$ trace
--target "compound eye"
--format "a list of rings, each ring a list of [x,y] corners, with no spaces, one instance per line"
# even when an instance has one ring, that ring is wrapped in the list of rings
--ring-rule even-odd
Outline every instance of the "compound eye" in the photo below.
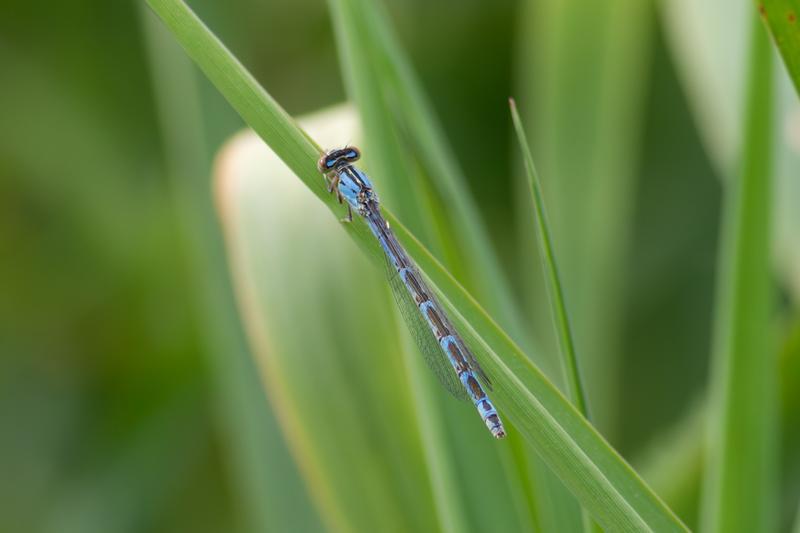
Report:
[[[334,166],[336,162],[337,158],[332,156],[330,153],[320,158],[318,162],[318,167],[319,171],[325,173],[331,170]]]
[[[351,163],[360,159],[360,151],[354,147],[348,147],[348,148],[330,151],[321,158],[318,163],[318,167],[321,172],[328,172],[338,167],[339,165]]]

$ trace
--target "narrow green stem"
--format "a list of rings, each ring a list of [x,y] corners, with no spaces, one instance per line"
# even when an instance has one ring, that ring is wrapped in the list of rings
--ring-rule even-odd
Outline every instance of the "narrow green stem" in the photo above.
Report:
[[[514,99],[510,97],[509,101],[512,118],[523,155],[527,173],[528,183],[535,215],[542,261],[548,278],[547,291],[551,307],[554,324],[559,340],[562,370],[570,399],[584,417],[588,418],[586,395],[581,381],[574,342],[566,307],[561,280],[558,270],[542,193],[538,177],[528,143]],[[592,520],[588,513],[583,510],[583,528],[587,533],[600,530]]]
[[[560,345],[562,368],[570,399],[584,417],[588,418],[587,404],[584,389],[581,381],[573,337],[566,308],[562,285],[558,270],[540,184],[528,143],[513,97],[509,99],[512,118],[524,159],[531,196],[537,223],[537,227],[543,262],[548,278],[547,290]]]

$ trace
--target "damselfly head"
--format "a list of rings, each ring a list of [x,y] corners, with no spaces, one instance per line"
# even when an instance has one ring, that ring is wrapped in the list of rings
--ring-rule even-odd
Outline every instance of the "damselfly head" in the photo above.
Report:
[[[318,168],[320,172],[327,173],[340,167],[346,165],[351,164],[359,159],[361,155],[359,150],[354,147],[347,147],[339,149],[332,149],[322,156],[318,162]]]

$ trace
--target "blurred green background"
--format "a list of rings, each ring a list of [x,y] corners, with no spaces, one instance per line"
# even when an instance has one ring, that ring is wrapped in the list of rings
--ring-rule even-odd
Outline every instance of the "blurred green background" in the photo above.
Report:
[[[137,2],[7,0],[0,5],[0,489],[0,531],[197,531],[320,530],[322,522],[279,431],[250,359],[228,284],[220,232],[213,219],[210,177],[214,153],[243,123],[209,83],[194,70],[187,71],[199,112],[182,124],[160,108],[157,56],[161,37],[149,11]],[[707,380],[721,195],[730,142],[713,136],[727,125],[710,123],[685,64],[674,10],[645,2],[633,9],[636,31],[619,41],[600,63],[586,34],[611,35],[619,29],[590,2],[493,1],[386,1],[392,21],[461,164],[513,286],[525,294],[541,294],[535,256],[520,260],[519,197],[521,169],[505,100],[515,94],[527,113],[533,148],[545,185],[557,178],[550,207],[567,280],[594,311],[578,315],[577,327],[584,352],[612,350],[614,363],[586,363],[601,431],[626,458],[645,472],[657,470],[663,452],[653,452],[699,408]],[[323,1],[193,0],[191,6],[280,104],[296,117],[341,102],[346,98],[327,4]],[[597,268],[615,273],[598,295],[580,288],[588,243],[568,239],[578,213],[564,211],[564,195],[581,198],[584,182],[568,177],[598,169],[620,176],[617,186],[627,200],[614,207],[609,227],[585,239],[612,239],[610,258]],[[789,525],[800,491],[799,402],[790,385],[783,392],[782,524]],[[775,274],[781,290],[776,339],[781,347],[784,383],[800,383],[797,296],[791,293],[791,267]],[[196,170],[189,183],[175,180],[172,147],[183,130],[190,137],[201,128],[203,137],[187,167]],[[669,502],[690,526],[696,524],[696,480],[680,490],[685,499]],[[553,347],[547,308],[530,301],[525,323],[538,322],[540,343]],[[612,316],[600,334],[589,326],[597,314]],[[263,493],[280,494],[283,500],[259,506]],[[735,65],[745,52],[731,49],[729,61]],[[607,115],[585,113],[605,103]],[[796,225],[787,242],[799,247]],[[788,204],[800,211],[800,195]],[[229,360],[218,355],[233,346]],[[269,513],[280,506],[283,519]]]

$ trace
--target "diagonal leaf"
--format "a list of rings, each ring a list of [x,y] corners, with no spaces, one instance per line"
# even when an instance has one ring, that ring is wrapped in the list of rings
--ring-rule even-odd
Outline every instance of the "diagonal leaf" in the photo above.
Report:
[[[518,431],[512,438],[522,437],[530,444],[601,525],[609,530],[630,531],[685,531],[685,527],[544,375],[440,264],[390,213],[385,215],[420,268],[456,310],[466,326],[485,345],[488,356],[481,361],[494,378],[496,402],[506,417],[513,421]],[[164,21],[179,41],[233,106],[301,180],[330,208],[339,215],[343,214],[340,206],[326,193],[314,166],[319,152],[309,139],[230,54],[184,3],[177,0],[148,0],[149,4]],[[376,245],[363,230],[365,225],[358,220],[346,229],[357,242],[374,250]]]
[[[798,18],[800,14],[800,0],[764,0],[757,2],[759,11],[771,34],[792,80],[796,91],[800,96],[800,22]]]
[[[552,238],[546,215],[543,196],[531,153],[528,147],[528,142],[514,100],[510,98],[510,103],[512,118],[524,159],[530,192],[534,209],[542,258],[547,275],[548,282],[547,287],[552,313],[559,339],[562,358],[562,368],[569,393],[571,399],[581,413],[588,418],[586,399],[581,381],[575,349],[564,297],[562,283],[559,275],[552,243]]]
[[[512,120],[523,156],[534,213],[541,258],[547,279],[546,288],[551,307],[551,313],[559,342],[559,350],[562,372],[570,399],[582,415],[588,419],[586,398],[580,375],[572,332],[567,313],[561,279],[558,270],[552,243],[551,233],[546,214],[543,197],[538,177],[528,143],[514,99],[509,99]],[[584,510],[583,515],[585,531],[590,531],[594,526]]]

